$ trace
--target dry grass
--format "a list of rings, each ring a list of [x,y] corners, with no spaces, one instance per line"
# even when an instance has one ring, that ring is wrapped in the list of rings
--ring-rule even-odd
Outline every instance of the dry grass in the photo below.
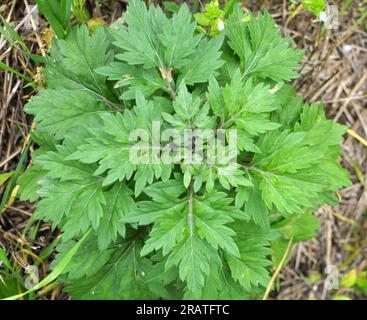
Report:
[[[295,81],[295,86],[308,102],[324,101],[328,116],[344,124],[366,139],[367,135],[367,30],[355,24],[360,15],[358,8],[363,1],[354,1],[339,20],[339,28],[334,30],[324,30],[319,22],[314,21],[314,16],[303,12],[291,19],[287,1],[267,1],[268,7],[285,35],[292,37],[294,45],[306,51],[300,78]],[[332,293],[323,287],[326,265],[334,265],[338,267],[342,275],[352,269],[362,270],[366,268],[367,240],[366,236],[367,226],[366,214],[367,208],[367,147],[350,135],[342,143],[343,165],[349,169],[353,183],[351,187],[340,191],[341,202],[337,207],[321,207],[316,213],[322,223],[318,238],[298,244],[293,248],[291,260],[281,274],[278,293],[273,295],[280,299],[330,299]],[[25,103],[34,92],[32,88],[26,88],[23,80],[9,72],[0,70],[0,174],[15,170],[23,149],[24,142],[30,131],[31,121],[25,114],[23,108]],[[34,208],[32,204],[16,201],[0,217],[0,246],[7,250],[21,270],[28,264],[32,264],[43,249],[57,236],[57,232],[52,232],[49,225],[44,222],[34,226],[24,236],[24,231]],[[27,29],[23,27],[25,7],[27,3],[32,4],[31,0],[1,1],[0,12],[21,35],[33,53],[42,54],[46,51],[49,42],[46,23],[42,21],[38,30]],[[0,60],[29,77],[38,77],[36,68],[23,53],[12,48],[0,37]],[[98,1],[109,5],[97,5],[95,1],[88,1],[88,7],[95,17],[103,17],[108,23],[118,18],[125,7],[126,1]],[[45,293],[40,299],[59,299],[64,297],[60,292],[60,287],[55,287]],[[263,2],[247,1],[246,6],[256,11],[264,6]],[[343,289],[339,289],[338,294],[348,294],[355,299],[363,299],[360,294]],[[315,281],[310,280],[309,275],[319,274],[321,278]],[[52,254],[43,264],[46,273]],[[4,190],[4,185],[0,190],[0,197]]]

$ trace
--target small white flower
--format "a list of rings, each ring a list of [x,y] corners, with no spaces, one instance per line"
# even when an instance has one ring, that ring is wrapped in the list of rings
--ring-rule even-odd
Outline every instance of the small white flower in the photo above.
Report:
[[[348,54],[352,52],[353,48],[354,47],[350,44],[344,44],[342,49],[344,54]]]
[[[320,13],[319,17],[320,21],[325,22],[327,22],[329,18],[326,12],[324,12],[324,11]]]
[[[219,20],[217,26],[218,30],[223,31],[225,27],[224,28],[224,24],[223,20]]]

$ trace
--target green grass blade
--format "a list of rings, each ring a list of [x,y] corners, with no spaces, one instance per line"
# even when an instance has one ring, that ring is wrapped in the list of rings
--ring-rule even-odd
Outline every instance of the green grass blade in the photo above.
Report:
[[[12,73],[16,75],[29,83],[33,83],[33,80],[20,73],[14,69],[0,61],[0,68]]]
[[[65,38],[66,34],[66,31],[64,27],[61,23],[58,18],[55,14],[50,4],[47,0],[36,0],[36,2],[38,6],[39,11],[45,16],[47,20],[50,24],[57,37],[61,39]]]
[[[2,200],[0,204],[0,215],[2,214],[5,209],[12,192],[13,188],[15,187],[16,181],[23,168],[23,165],[27,157],[28,151],[31,144],[31,139],[30,139],[27,144],[17,165],[16,169],[9,182],[4,192]]]
[[[23,52],[26,56],[30,57],[34,62],[39,63],[44,63],[44,59],[41,55],[32,54],[23,40],[19,35],[9,24],[4,17],[0,14],[0,19],[2,22],[4,26],[0,25],[0,34],[2,34],[6,40],[12,46],[18,50]],[[20,46],[18,44],[19,42]]]
[[[13,276],[18,283],[22,285],[23,280],[21,276],[13,267],[11,263],[7,257],[6,254],[5,249],[4,251],[1,247],[0,250],[0,261],[8,270]]]
[[[35,286],[27,291],[20,294],[9,297],[4,299],[5,300],[16,300],[24,296],[42,288],[46,286],[52,282],[63,272],[70,262],[73,257],[76,253],[82,244],[87,238],[91,232],[91,228],[71,249],[68,253],[53,270],[50,274]]]
[[[4,266],[6,266],[7,267],[9,271],[13,273],[14,271],[12,266],[6,255],[5,251],[1,248],[0,249],[0,262],[2,262]]]
[[[228,17],[228,15],[230,15],[232,13],[234,4],[238,1],[236,0],[231,0],[227,1],[224,8],[225,8],[224,11],[225,11],[224,18]]]
[[[29,56],[30,52],[20,35],[15,31],[1,14],[0,15],[0,19],[4,25],[5,29],[1,26],[0,27],[0,32],[5,38],[5,39],[15,47],[22,51],[24,51]],[[19,49],[19,48],[16,43],[19,43],[23,49]]]
[[[1,186],[12,176],[13,172],[14,171],[9,171],[11,172],[5,172],[7,173],[0,174],[0,186]]]
[[[66,26],[67,26],[69,22],[70,21],[72,4],[73,0],[66,0],[61,2],[60,19],[65,27]]]

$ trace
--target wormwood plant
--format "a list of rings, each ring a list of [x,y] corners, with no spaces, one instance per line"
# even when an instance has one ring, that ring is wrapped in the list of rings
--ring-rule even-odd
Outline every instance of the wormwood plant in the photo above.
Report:
[[[339,143],[346,128],[325,118],[322,105],[304,103],[288,82],[296,77],[303,51],[291,48],[289,39],[282,38],[268,11],[248,18],[236,4],[224,22],[224,30],[213,36],[199,31],[185,3],[172,17],[167,17],[159,7],[147,7],[141,0],[131,0],[122,21],[108,27],[99,27],[91,34],[85,26],[75,27],[65,39],[54,41],[45,69],[46,87],[26,105],[26,111],[35,117],[36,127],[31,137],[39,147],[32,154],[33,164],[20,178],[20,199],[39,202],[33,218],[49,221],[63,232],[54,267],[79,244],[79,248],[63,270],[60,280],[65,284],[65,290],[75,299],[195,298],[238,299],[261,297],[270,279],[272,267],[277,265],[288,243],[313,237],[319,224],[311,211],[322,204],[337,204],[336,190],[349,184],[347,172],[339,166]],[[205,128],[222,134],[222,139],[217,135],[203,138],[196,134]],[[175,133],[166,140],[158,133],[168,129]],[[221,154],[211,158],[213,146],[222,147]],[[234,151],[230,140],[237,137]]]

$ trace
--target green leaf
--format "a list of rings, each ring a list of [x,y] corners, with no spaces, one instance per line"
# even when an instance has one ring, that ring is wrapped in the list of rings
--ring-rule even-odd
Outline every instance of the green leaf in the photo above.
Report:
[[[65,89],[83,91],[90,93],[96,100],[105,102],[110,105],[114,105],[114,97],[110,89],[107,85],[105,76],[100,75],[95,72],[96,68],[108,65],[112,62],[113,57],[113,53],[110,49],[110,43],[108,39],[106,30],[102,27],[97,28],[95,32],[91,35],[85,25],[73,28],[65,40],[60,40],[55,42],[51,50],[51,54],[47,61],[47,65],[45,69],[45,77],[49,89]]]
[[[199,24],[203,26],[209,26],[210,22],[210,18],[205,15],[205,13],[197,13],[193,15],[195,16],[194,17],[198,24]]]
[[[268,211],[264,202],[262,201],[260,193],[257,189],[258,188],[252,188],[254,189],[249,189],[248,193],[249,193],[247,201],[245,203],[245,213],[252,217],[253,221],[263,229],[268,231],[270,224],[269,222]]]
[[[23,201],[27,200],[32,202],[36,201],[39,197],[38,191],[41,187],[41,185],[37,183],[43,178],[46,173],[47,172],[40,167],[42,166],[34,165],[29,168],[18,178],[17,182],[20,186],[18,194],[19,199]]]
[[[89,163],[98,162],[99,166],[94,174],[99,175],[107,171],[107,176],[103,183],[106,186],[118,181],[131,178],[136,171],[134,177],[135,183],[135,194],[139,195],[147,184],[151,184],[154,178],[158,178],[162,177],[165,181],[169,178],[172,168],[172,164],[165,164],[149,149],[149,143],[152,141],[153,131],[158,129],[153,127],[155,122],[160,130],[160,112],[159,108],[155,106],[153,102],[145,100],[141,93],[136,95],[137,105],[131,110],[127,110],[123,113],[109,114],[103,116],[103,126],[97,130],[93,130],[91,138],[87,139],[85,143],[79,146],[77,151],[70,155],[67,159],[74,160],[78,160],[84,163]]]
[[[66,36],[68,29],[70,25],[69,18],[70,20],[72,0],[64,0],[58,1],[60,0],[49,2],[45,0],[36,0],[36,3],[40,12],[45,16],[47,20],[50,24],[53,30],[60,39],[62,39]]]
[[[202,295],[198,297],[198,296],[191,292],[186,294],[185,298],[191,299],[195,298],[216,300],[218,299],[227,300],[244,300],[251,299],[251,297],[240,284],[233,279],[230,272],[228,266],[221,265],[221,261],[219,259],[211,261],[210,269],[210,273],[202,291]]]
[[[56,151],[49,151],[40,155],[35,157],[36,166],[41,168],[46,176],[36,182],[42,186],[37,193],[42,197],[35,213],[35,218],[52,221],[54,226],[58,225],[67,216],[68,220],[63,227],[64,232],[63,237],[66,239],[71,238],[84,232],[92,226],[96,230],[103,215],[103,205],[106,204],[102,187],[102,182],[99,177],[93,176],[96,166],[92,165],[87,166],[75,161],[65,159],[76,150],[78,139],[80,135],[70,135],[65,141],[64,145],[58,145]]]
[[[191,62],[197,47],[202,48],[204,43],[201,42],[202,35],[194,35],[196,24],[191,22],[191,15],[186,4],[183,4],[178,12],[169,19],[165,16],[159,7],[155,8],[152,4],[147,11],[147,9],[144,3],[134,0],[129,3],[129,10],[124,16],[129,28],[123,26],[114,32],[114,36],[116,40],[114,43],[117,47],[123,49],[122,53],[117,54],[117,58],[132,65],[143,65],[145,69],[155,68],[181,70]]]
[[[163,249],[163,255],[168,255],[166,267],[168,269],[176,264],[179,268],[181,279],[187,283],[188,289],[192,291],[199,290],[204,284],[205,278],[209,271],[207,266],[210,260],[217,255],[216,251],[220,248],[234,256],[239,256],[239,251],[232,237],[236,234],[225,225],[232,222],[234,217],[241,216],[241,212],[230,206],[232,199],[228,198],[222,193],[213,193],[207,196],[201,197],[196,196],[191,199],[190,195],[182,198],[178,197],[184,191],[177,182],[171,180],[166,183],[154,184],[146,189],[146,193],[152,197],[153,201],[143,201],[138,203],[138,210],[122,220],[123,222],[138,223],[142,225],[155,223],[141,254],[146,255],[155,250]],[[176,195],[165,192],[166,188],[175,186]],[[243,213],[243,218],[247,217]],[[196,271],[198,266],[200,271]]]
[[[173,101],[173,108],[175,113],[173,115],[165,113],[162,113],[163,119],[167,122],[173,127],[178,129],[182,131],[185,129],[209,129],[215,126],[216,121],[215,117],[210,117],[208,113],[209,113],[209,105],[207,104],[201,106],[201,100],[199,97],[195,98],[189,92],[184,82],[181,84],[178,90],[177,97],[175,101]]]
[[[354,286],[356,282],[357,278],[357,271],[354,269],[350,271],[345,275],[343,277],[341,280],[341,284],[343,287],[350,288]]]
[[[158,90],[167,90],[165,81],[161,78],[157,70],[151,69],[148,70],[144,69],[118,62],[113,62],[110,66],[98,68],[96,70],[97,73],[108,77],[108,80],[117,81],[114,87],[119,89],[123,92],[120,97],[121,99],[126,100],[135,99],[136,94],[140,91],[145,96],[150,96]]]
[[[255,154],[252,165],[258,169],[254,174],[261,178],[260,188],[263,199],[269,209],[276,207],[278,211],[285,214],[302,213],[303,207],[314,208],[321,203],[320,194],[324,192],[332,192],[336,191],[335,187],[342,185],[349,185],[349,181],[344,170],[338,166],[339,148],[338,144],[345,128],[325,119],[322,108],[316,105],[310,106],[304,105],[300,121],[295,124],[295,132],[291,133],[284,131],[280,133],[274,132],[263,139],[260,144],[261,153]],[[333,175],[324,169],[328,166],[333,169]],[[307,189],[307,193],[301,191]]]
[[[189,58],[191,59],[190,64],[184,67],[178,79],[178,83],[184,82],[189,85],[192,85],[196,83],[203,83],[209,80],[210,76],[214,76],[218,74],[216,71],[223,65],[224,61],[220,60],[221,53],[220,51],[223,41],[223,36],[218,36],[208,41],[204,39],[200,42],[198,47],[194,54]]]
[[[223,99],[228,112],[227,120],[225,122],[224,126],[229,125],[234,122],[241,128],[246,129],[242,124],[246,121],[256,120],[256,115],[264,113],[268,113],[278,108],[274,97],[269,91],[271,87],[262,84],[254,85],[252,78],[243,83],[241,81],[241,77],[240,72],[237,68],[230,86],[228,84],[223,90]]]
[[[298,216],[294,216],[281,222],[275,224],[273,227],[282,233],[288,239],[292,238],[296,241],[307,240],[312,238],[316,236],[316,233],[320,226],[320,222],[314,215],[307,213]]]
[[[290,241],[283,238],[279,238],[272,242],[271,249],[272,247],[272,254],[273,266],[274,268],[278,267],[283,258],[284,255],[287,249],[289,242]],[[284,265],[286,265],[290,259],[292,257],[288,254],[284,262]]]
[[[240,253],[240,257],[236,257],[227,254],[226,259],[230,268],[233,279],[239,283],[247,291],[251,291],[253,287],[257,287],[259,286],[266,287],[270,279],[268,268],[271,263],[268,258],[271,253],[271,249],[268,247],[270,242],[269,241],[274,239],[275,235],[275,232],[264,231],[252,223],[240,222],[242,223],[236,223],[233,227],[237,234],[235,241],[238,246]]]
[[[201,35],[193,35],[197,24],[190,21],[193,19],[185,2],[184,4],[180,6],[180,10],[171,17],[165,24],[162,30],[162,33],[159,37],[164,49],[164,64],[166,68],[170,68],[178,70],[192,62],[189,58],[194,52],[202,37]]]
[[[82,125],[91,126],[95,126],[96,123],[101,122],[100,118],[113,110],[104,104],[99,102],[89,94],[85,92],[72,90],[60,90],[48,89],[41,92],[39,96],[33,98],[25,107],[27,112],[35,116],[35,119],[38,123],[37,128],[41,133],[43,132],[55,135],[57,139],[64,138],[72,128]]]
[[[135,203],[130,190],[128,188],[124,183],[119,183],[114,185],[111,189],[104,193],[106,204],[104,209],[104,213],[97,231],[98,233],[98,242],[100,250],[105,250],[112,242],[116,241],[118,235],[124,237],[126,232],[125,225],[121,222],[121,218],[131,212],[135,210]]]
[[[238,146],[240,150],[242,149],[254,151],[258,151],[256,147],[254,146],[250,137],[254,136],[279,128],[280,124],[270,121],[270,113],[279,107],[273,94],[271,94],[269,86],[262,83],[255,85],[252,77],[245,82],[241,82],[241,77],[240,70],[234,71],[232,82],[224,88],[220,88],[214,79],[211,79],[209,85],[209,102],[214,113],[218,115],[221,119],[221,128],[229,128],[233,127],[237,128],[242,142]]]
[[[186,282],[188,290],[195,292],[200,292],[205,282],[205,278],[209,275],[211,256],[216,256],[212,248],[209,247],[206,242],[197,237],[194,233],[185,239],[176,246],[174,252],[168,258],[166,265],[167,270],[175,265],[179,266],[179,275],[181,280]]]
[[[324,0],[304,0],[301,2],[304,8],[310,11],[316,15],[318,17],[322,11],[324,11],[326,7],[326,4]]]
[[[12,176],[13,172],[14,171],[9,171],[11,172],[8,172],[0,174],[0,187]]]
[[[150,290],[153,285],[163,287],[163,283],[159,280],[153,279],[149,281],[148,277],[152,271],[153,264],[149,259],[140,257],[141,241],[122,241],[102,252],[98,250],[96,237],[92,237],[90,241],[81,247],[78,255],[66,269],[68,282],[67,291],[73,299],[79,300],[104,299],[108,300],[125,299],[135,299],[143,297],[146,299],[156,299],[160,297]],[[68,249],[69,245],[60,248],[62,256]]]
[[[119,48],[123,49],[123,53],[117,54],[117,58],[130,64],[136,65],[143,64],[145,69],[163,66],[162,58],[162,50],[159,46],[159,41],[158,34],[167,23],[167,19],[160,8],[154,8],[152,4],[148,11],[144,2],[135,0],[129,2],[128,10],[124,15],[124,19],[128,25],[128,28],[122,26],[113,33],[115,40],[114,44]]]
[[[290,39],[282,38],[279,31],[269,13],[265,10],[264,14],[259,13],[257,17],[252,17],[248,23],[241,20],[245,17],[239,5],[235,5],[233,12],[228,19],[228,25],[226,29],[226,36],[228,37],[230,46],[240,58],[243,72],[242,78],[249,75],[255,75],[264,78],[269,78],[277,82],[284,81],[288,81],[298,76],[294,70],[299,68],[299,62],[302,58],[303,54],[301,50],[290,48]]]
[[[60,182],[55,185],[54,181],[43,179],[42,184],[39,194],[43,197],[38,206],[35,212],[34,218],[52,221],[55,228],[62,220],[67,215],[68,221],[64,228],[66,232],[65,238],[70,238],[87,230],[91,224],[98,228],[98,223],[102,215],[102,206],[105,202],[101,188],[100,183],[97,178],[91,178],[79,181],[68,181]]]
[[[37,164],[43,169],[43,172],[47,172],[47,177],[54,179],[59,179],[62,181],[78,180],[82,180],[90,178],[96,169],[96,165],[86,165],[80,162],[67,160],[66,159],[69,155],[76,151],[79,143],[79,139],[83,136],[79,134],[77,135],[71,135],[69,131],[69,136],[66,137],[63,145],[57,145],[55,151],[50,151],[43,153],[34,155],[34,159]]]
[[[18,291],[18,283],[16,279],[11,277],[5,277],[7,278],[1,277],[0,280],[0,299],[4,299],[10,296],[18,295],[16,294],[20,291]]]
[[[218,83],[215,77],[211,76],[209,80],[209,84],[207,97],[212,110],[214,114],[218,116],[223,122],[226,117],[227,115],[227,110],[224,106],[224,101],[221,88],[220,88]]]

